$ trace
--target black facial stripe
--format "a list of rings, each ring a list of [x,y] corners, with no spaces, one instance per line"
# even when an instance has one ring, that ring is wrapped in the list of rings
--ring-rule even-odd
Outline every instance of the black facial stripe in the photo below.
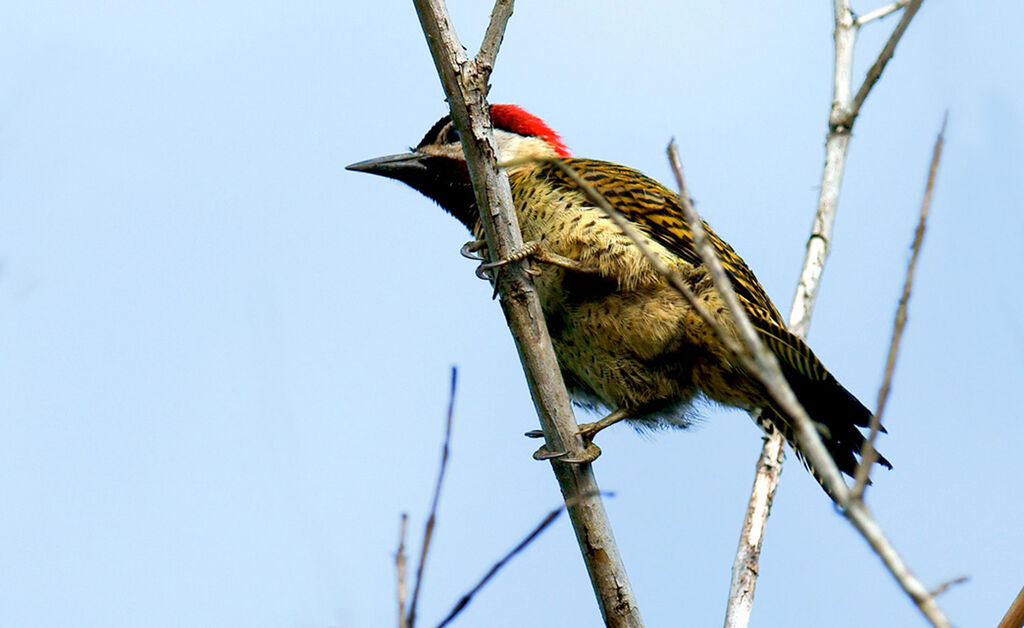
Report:
[[[437,143],[438,137],[441,131],[451,120],[450,116],[445,116],[436,122],[428,131],[416,148],[421,148],[421,147]]]

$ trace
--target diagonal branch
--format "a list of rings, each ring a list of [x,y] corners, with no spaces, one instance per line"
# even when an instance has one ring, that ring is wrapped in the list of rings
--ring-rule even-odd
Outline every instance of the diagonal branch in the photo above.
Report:
[[[997,628],[1020,628],[1024,623],[1024,589],[1023,587],[1012,603],[1006,614],[1000,622]]]
[[[549,512],[533,530],[529,533],[511,550],[495,563],[491,567],[483,577],[466,593],[460,598],[442,621],[438,624],[437,628],[444,628],[462,612],[469,604],[474,596],[513,558],[529,545],[548,527],[556,520],[565,508],[564,504]]]
[[[496,166],[497,146],[492,134],[486,97],[490,68],[513,3],[498,1],[478,61],[469,61],[454,31],[443,0],[413,0],[451,110],[452,118],[459,132],[489,250],[496,259],[504,259],[523,243],[506,174]],[[556,360],[536,290],[523,262],[504,266],[499,277],[502,308],[514,338],[549,449],[579,455],[585,447],[574,418],[566,389]],[[562,492],[605,623],[610,626],[642,626],[642,620],[590,465],[567,464],[554,459],[551,463]]]
[[[881,19],[907,6],[909,0],[900,0],[884,6],[857,17],[855,21],[856,26],[861,27],[872,21]]]
[[[882,383],[880,387],[876,408],[870,423],[870,434],[861,447],[861,461],[855,473],[855,484],[852,490],[852,498],[861,500],[867,484],[871,466],[878,459],[874,444],[881,426],[881,419],[885,409],[890,390],[901,339],[907,319],[908,302],[911,295],[914,273],[924,237],[930,205],[943,145],[947,118],[947,113],[935,143],[919,218],[911,248],[912,252],[907,268],[902,294],[898,305]]]
[[[757,369],[752,372],[762,383],[782,410],[794,420],[801,451],[828,492],[836,501],[844,515],[865,538],[904,590],[908,594],[928,620],[936,626],[950,626],[930,593],[910,571],[861,501],[852,498],[839,470],[828,453],[812,421],[797,400],[783,375],[773,354],[764,346],[738,301],[721,263],[707,239],[702,222],[687,194],[674,142],[669,148],[670,160],[679,186],[683,210],[694,238],[694,246],[711,275],[720,296],[726,304],[746,349],[751,353]]]
[[[694,247],[708,270],[718,293],[726,305],[746,351],[751,357],[744,360],[744,364],[761,382],[768,390],[773,399],[795,422],[802,452],[820,477],[831,495],[837,498],[839,505],[844,504],[839,499],[847,489],[841,474],[828,453],[812,421],[797,400],[784,377],[774,355],[763,343],[741,304],[721,263],[708,240],[702,221],[693,206],[686,189],[676,148],[674,142],[669,145],[669,157],[680,191],[681,203],[687,223],[693,235]]]
[[[923,0],[911,0],[876,60],[869,69],[864,80],[849,106],[848,111],[851,126],[871,90],[880,78],[887,64],[893,56],[897,45],[922,4]]]

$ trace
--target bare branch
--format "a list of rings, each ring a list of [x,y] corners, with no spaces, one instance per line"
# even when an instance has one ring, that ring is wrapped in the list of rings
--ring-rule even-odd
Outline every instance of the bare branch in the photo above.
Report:
[[[853,15],[846,0],[835,0],[833,96],[829,118],[825,149],[825,159],[816,213],[806,247],[805,256],[792,305],[788,325],[791,331],[802,338],[806,336],[825,264],[828,255],[844,170],[851,129],[842,122],[844,112],[851,98],[851,87],[854,49],[857,30],[853,25]]]
[[[776,430],[766,436],[762,452],[756,465],[757,469],[733,567],[725,623],[726,627],[746,625],[751,615],[759,567],[759,558],[764,537],[764,532],[780,477],[785,453],[783,436]]]
[[[446,419],[445,432],[440,463],[428,518],[425,525],[424,535],[411,601],[409,608],[407,625],[411,628],[415,627],[416,612],[425,566],[435,524],[440,495],[446,473],[449,456],[453,414],[457,382],[457,368],[453,366],[451,372],[449,398]]]
[[[559,517],[565,508],[563,504],[549,513],[539,524],[510,551],[493,565],[477,584],[472,587],[453,607],[447,616],[438,624],[438,628],[446,626],[466,608],[475,594],[481,590],[500,569],[525,548]]]
[[[849,124],[851,127],[870,91],[881,76],[887,64],[894,54],[896,46],[908,27],[911,21],[921,6],[923,0],[910,0],[900,20],[874,63],[868,71],[864,80],[853,99],[848,109]]]
[[[969,581],[969,577],[965,576],[961,576],[944,583],[932,590],[929,594],[933,597],[937,597],[941,595],[951,588],[965,583]]]
[[[1022,588],[1011,605],[1006,614],[1000,622],[997,628],[1021,628],[1024,624],[1024,588]]]
[[[856,18],[855,23],[856,27],[861,27],[872,21],[884,18],[908,5],[909,0],[900,0],[884,6],[867,13]]]
[[[881,421],[890,391],[901,339],[907,319],[908,302],[911,295],[914,272],[924,237],[932,194],[940,161],[948,112],[935,143],[919,218],[911,248],[912,252],[908,264],[902,294],[898,304],[882,383],[880,387],[876,408],[871,420],[869,437],[863,444],[861,450],[861,461],[856,470],[852,497],[860,500],[867,485],[871,466],[878,459],[874,444],[881,426]]]
[[[914,0],[906,11],[858,92],[857,106],[853,108],[852,77],[856,37],[860,27],[871,19],[880,19],[893,5],[871,12],[859,20],[854,16],[848,0],[833,0],[834,18],[834,47],[833,94],[825,147],[825,159],[817,207],[788,321],[789,330],[801,337],[806,337],[824,268],[829,252],[852,127],[867,95],[880,76],[898,41],[921,4],[920,0]],[[767,512],[781,473],[782,464],[759,464],[757,470],[736,556],[727,612],[727,628],[747,628],[757,574],[744,566],[757,565],[767,518],[751,519],[751,513]],[[772,460],[782,446],[781,437],[776,435],[766,441],[760,460]],[[750,598],[749,604],[740,600]]]
[[[443,0],[413,0],[450,107],[452,118],[460,134],[489,251],[498,259],[503,259],[523,244],[507,177],[496,165],[497,146],[492,134],[486,96],[488,71],[469,62],[452,26]],[[526,261],[503,266],[499,277],[502,308],[515,341],[546,440],[548,451],[566,451],[577,457],[584,451],[585,445],[579,433],[532,279],[526,271]],[[603,505],[591,465],[566,464],[554,458],[551,463],[562,492],[606,624],[610,626],[642,626],[642,620]],[[486,60],[500,40],[501,26],[488,27],[482,60]],[[503,9],[497,7],[492,15],[492,24],[503,24],[507,17]]]
[[[489,23],[476,58],[476,67],[487,77],[493,68],[497,53],[502,42],[507,23],[513,12],[514,0],[497,0],[492,11]]]
[[[402,513],[400,521],[400,530],[399,543],[395,557],[397,585],[398,628],[410,628],[408,624],[408,618],[406,614],[407,590],[407,568],[405,550],[405,544],[408,516],[406,513]]]

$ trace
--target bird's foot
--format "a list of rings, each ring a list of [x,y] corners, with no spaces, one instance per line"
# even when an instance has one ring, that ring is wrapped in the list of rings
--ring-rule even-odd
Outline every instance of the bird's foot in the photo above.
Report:
[[[529,241],[510,252],[506,258],[497,261],[482,263],[478,268],[477,273],[479,277],[488,271],[503,267],[509,264],[529,258],[533,261],[545,261],[546,252],[538,241]],[[528,264],[525,269],[527,273],[535,276],[540,274],[541,271],[535,268],[532,264]]]
[[[478,277],[488,278],[486,272],[512,263],[528,259],[532,262],[551,264],[569,270],[580,272],[588,272],[592,270],[575,260],[557,254],[547,250],[539,241],[527,241],[521,246],[510,252],[504,259],[480,264],[477,270]],[[481,241],[474,241],[464,246],[462,250],[464,255],[473,259],[484,259],[472,254],[486,247],[486,243]],[[525,270],[532,275],[538,275],[542,272],[531,263]]]
[[[578,425],[578,433],[583,441],[585,448],[578,455],[574,455],[567,451],[553,452],[542,446],[533,455],[533,459],[540,460],[558,459],[563,462],[577,464],[590,463],[601,455],[601,449],[592,442],[597,433],[606,428],[627,418],[629,413],[622,409],[618,409],[599,421]],[[528,438],[544,438],[542,430],[532,430],[525,433]]]

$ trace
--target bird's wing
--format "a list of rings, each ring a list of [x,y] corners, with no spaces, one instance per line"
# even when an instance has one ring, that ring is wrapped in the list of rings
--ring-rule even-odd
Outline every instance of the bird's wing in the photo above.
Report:
[[[678,196],[654,180],[633,169],[612,163],[586,159],[571,158],[564,161],[608,200],[611,205],[625,217],[640,227],[651,237],[690,264],[703,265],[694,247],[692,232],[688,226]],[[824,366],[802,340],[787,329],[784,321],[753,273],[729,245],[721,239],[704,223],[708,237],[752,323],[768,346],[784,365],[807,378],[818,381],[831,378]],[[554,164],[545,166],[549,177],[566,187],[577,187],[571,178]]]

